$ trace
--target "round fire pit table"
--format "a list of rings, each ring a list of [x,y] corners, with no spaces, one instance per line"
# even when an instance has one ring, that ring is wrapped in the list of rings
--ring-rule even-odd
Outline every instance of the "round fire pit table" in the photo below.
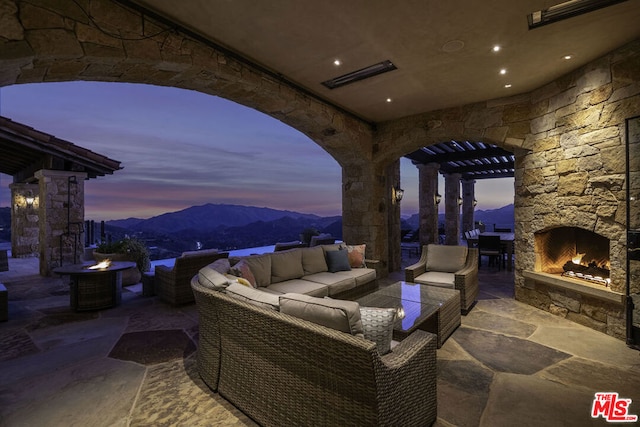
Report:
[[[122,280],[122,271],[136,266],[136,262],[121,261],[112,262],[108,267],[103,268],[89,269],[95,264],[76,264],[58,267],[52,271],[57,274],[70,276],[70,301],[71,307],[77,311],[96,310],[113,307],[119,304],[121,300]]]

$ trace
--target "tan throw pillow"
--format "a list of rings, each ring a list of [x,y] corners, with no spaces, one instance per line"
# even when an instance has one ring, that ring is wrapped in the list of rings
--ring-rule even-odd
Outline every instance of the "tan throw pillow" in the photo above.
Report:
[[[348,253],[348,257],[349,263],[351,268],[362,268],[366,267],[365,262],[365,253],[366,247],[365,243],[360,245],[348,245],[346,246]]]
[[[250,283],[252,287],[256,288],[257,286],[256,279],[252,272],[252,271],[248,263],[243,259],[235,265],[233,267],[231,270],[234,275],[238,277],[242,278],[246,280]]]
[[[387,354],[391,349],[391,343],[393,336],[393,328],[397,312],[397,308],[360,307],[360,311],[364,337],[365,339],[376,342],[378,352],[382,355]]]
[[[257,306],[278,311],[279,307],[279,295],[252,288],[238,283],[232,283],[225,289],[227,294],[235,298],[248,302]]]
[[[454,246],[430,244],[427,247],[427,260],[426,269],[429,271],[433,271],[454,273],[462,269],[466,262],[468,248],[465,246]]]
[[[349,301],[332,299],[320,298],[299,294],[288,293],[280,296],[280,311],[287,314],[356,336],[363,337],[363,331],[360,316],[359,304],[354,301]]]

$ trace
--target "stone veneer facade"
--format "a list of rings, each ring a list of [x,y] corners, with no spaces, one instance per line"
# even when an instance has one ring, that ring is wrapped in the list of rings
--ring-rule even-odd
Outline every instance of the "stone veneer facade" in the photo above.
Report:
[[[361,120],[236,57],[231,56],[208,43],[175,30],[153,37],[140,37],[171,27],[109,0],[84,0],[80,2],[100,25],[115,29],[124,38],[114,38],[97,30],[74,2],[1,0],[3,14],[0,23],[0,86],[22,83],[80,80],[143,83],[183,88],[224,97],[263,112],[295,128],[325,149],[342,166],[343,238],[350,243],[367,243],[367,257],[381,260],[383,269],[398,270],[400,247],[399,207],[392,199],[392,188],[399,186],[399,157],[426,145],[451,140],[481,141],[501,146],[516,153],[516,267],[515,298],[620,337],[624,314],[621,307],[588,302],[581,294],[556,290],[526,278],[524,272],[535,270],[534,232],[564,224],[579,226],[606,236],[611,241],[612,289],[617,292],[624,290],[625,277],[624,120],[640,114],[640,39],[633,42],[537,90],[500,99],[490,100],[374,124]]]

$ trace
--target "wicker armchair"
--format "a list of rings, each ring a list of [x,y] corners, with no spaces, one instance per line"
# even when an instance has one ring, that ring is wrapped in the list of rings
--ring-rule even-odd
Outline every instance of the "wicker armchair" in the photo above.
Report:
[[[203,250],[205,251],[184,252],[180,257],[176,258],[174,266],[170,267],[160,265],[155,267],[155,292],[162,300],[174,305],[186,304],[194,301],[193,292],[190,285],[191,278],[202,268],[218,259],[227,258],[229,254],[226,252],[219,252],[216,250]]]
[[[436,335],[423,331],[416,331],[395,347],[391,353],[380,356],[374,342],[275,311],[255,306],[220,292],[205,288],[195,277],[191,284],[194,290],[199,316],[198,370],[206,384],[255,421],[264,426],[304,425],[397,426],[429,426],[435,421],[437,413]]]
[[[466,314],[476,302],[479,291],[478,278],[478,249],[464,246],[451,246],[430,244],[423,246],[420,261],[405,268],[405,281],[415,283],[452,288],[460,291],[462,313]]]

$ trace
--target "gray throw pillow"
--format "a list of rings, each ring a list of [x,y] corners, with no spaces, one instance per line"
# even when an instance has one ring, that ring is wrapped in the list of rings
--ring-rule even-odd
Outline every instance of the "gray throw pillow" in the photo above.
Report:
[[[337,250],[335,251],[330,251],[326,252],[328,271],[334,273],[340,271],[350,271],[351,269],[348,258],[348,250]]]

